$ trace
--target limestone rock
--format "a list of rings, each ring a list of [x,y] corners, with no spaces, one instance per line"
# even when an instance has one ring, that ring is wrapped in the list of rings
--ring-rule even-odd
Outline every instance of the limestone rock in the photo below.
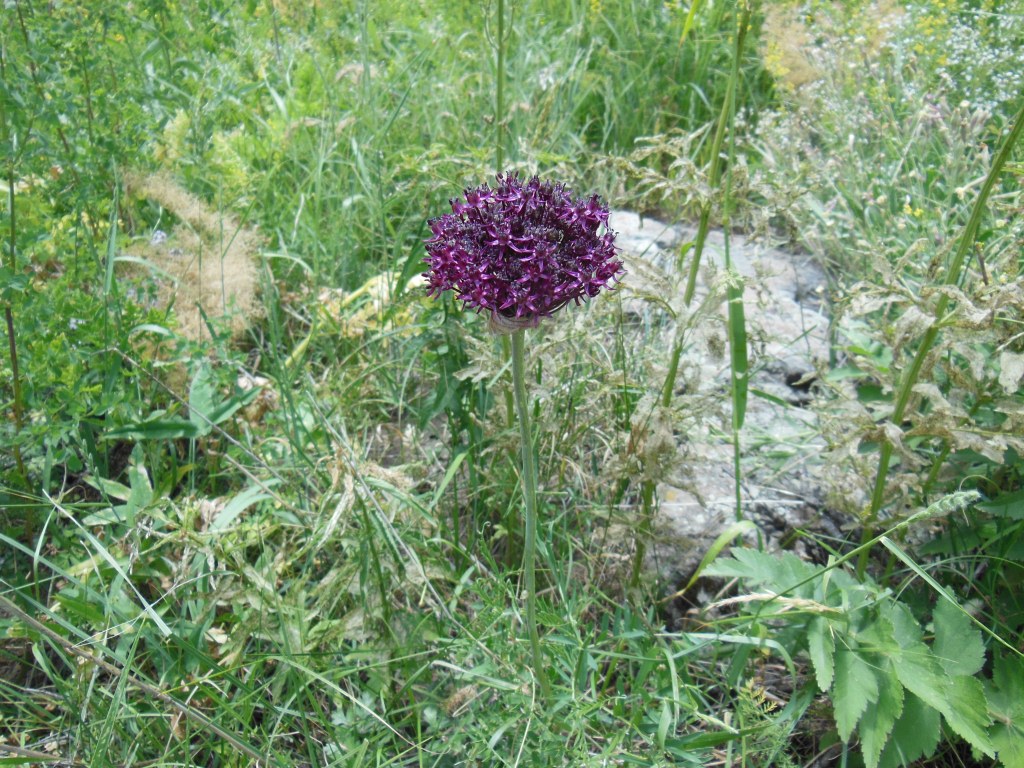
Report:
[[[744,427],[741,433],[742,517],[754,521],[761,537],[769,546],[781,542],[794,528],[804,526],[819,515],[824,501],[818,480],[821,447],[811,410],[806,407],[814,397],[812,383],[817,371],[828,360],[828,317],[824,314],[826,275],[811,258],[779,250],[734,234],[728,240],[729,261],[744,283],[744,305],[751,379]],[[659,512],[648,564],[669,586],[689,577],[715,538],[737,518],[731,435],[720,425],[678,437],[683,458],[677,473],[658,486]],[[678,264],[681,247],[695,238],[695,229],[616,210],[610,220],[627,269],[623,307],[663,334],[652,353],[665,355],[675,332],[672,312],[681,317],[688,311],[681,302],[692,250]],[[717,389],[727,401],[730,375],[728,355],[707,353],[725,344],[725,303],[696,327],[683,357],[701,370],[701,386]],[[692,308],[725,276],[726,237],[722,231],[712,231],[707,238]]]

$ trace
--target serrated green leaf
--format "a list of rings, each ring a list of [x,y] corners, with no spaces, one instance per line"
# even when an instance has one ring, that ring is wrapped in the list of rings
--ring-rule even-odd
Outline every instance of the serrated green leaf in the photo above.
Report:
[[[904,649],[921,643],[923,635],[920,626],[908,608],[901,603],[889,603],[884,612],[892,623],[895,640]]]
[[[949,677],[927,646],[917,643],[904,648],[898,658],[894,661],[900,682],[925,703],[940,712],[952,729],[974,747],[989,756],[994,756],[994,750],[987,734],[987,727],[991,722],[981,682],[975,678],[967,676]]]
[[[824,617],[818,616],[809,621],[807,638],[808,642],[808,650],[814,669],[818,686],[822,692],[826,692],[832,684],[834,673],[834,665],[835,643],[828,620]]]
[[[807,563],[791,553],[784,553],[778,556],[747,548],[734,548],[730,551],[731,557],[717,560],[709,565],[705,571],[706,574],[734,578],[740,578],[755,584],[765,585],[776,593],[789,590],[796,585],[814,577],[821,569]],[[813,581],[803,589],[793,592],[791,596],[812,596]]]
[[[919,758],[931,756],[938,745],[941,733],[939,713],[911,693],[905,693],[902,713],[896,722],[880,757],[878,768],[893,768],[908,765]]]
[[[994,516],[1001,517],[1005,517],[1017,520],[1024,519],[1024,491],[1018,491],[1016,492],[1002,495],[992,500],[983,503],[977,504],[977,508],[985,511]]]
[[[982,683],[979,679],[969,676],[950,677],[950,690],[947,709],[941,711],[951,729],[963,738],[976,749],[991,757],[995,757],[995,751],[987,731],[992,722]]]
[[[894,662],[897,675],[901,683],[925,703],[940,712],[947,707],[948,681],[937,660],[925,644],[918,642],[913,642],[903,646],[900,655]]]
[[[869,708],[863,715],[858,729],[864,758],[867,768],[877,768],[883,749],[896,722],[903,710],[904,690],[890,664],[886,664],[880,672],[879,693],[875,706]]]
[[[1004,768],[1024,768],[1024,661],[1019,657],[1010,657],[999,654],[994,659],[992,680],[984,683],[990,711],[994,717],[995,723],[990,730],[990,736],[998,757]]]
[[[933,617],[935,636],[933,651],[946,673],[951,676],[964,675],[972,676],[979,672],[984,664],[985,648],[981,634],[973,625],[972,621],[960,607],[953,605],[940,597],[935,609]]]
[[[756,530],[756,525],[750,520],[741,520],[733,523],[721,532],[706,552],[685,586],[673,595],[673,599],[682,595],[692,587],[703,575],[708,565],[717,559],[722,550],[736,539],[749,531]]]
[[[887,658],[893,655],[898,656],[901,651],[901,647],[896,639],[896,630],[890,614],[886,612],[880,612],[871,619],[857,635],[859,643],[862,648],[869,648],[873,653],[882,655]]]
[[[835,653],[835,679],[832,699],[838,732],[843,742],[848,742],[856,725],[869,704],[877,701],[879,693],[877,680],[873,668],[855,649],[841,648]]]

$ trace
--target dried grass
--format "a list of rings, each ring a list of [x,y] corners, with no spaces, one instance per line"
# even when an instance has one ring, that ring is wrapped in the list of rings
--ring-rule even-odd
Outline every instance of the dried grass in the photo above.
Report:
[[[861,63],[875,59],[902,10],[893,0],[874,0],[857,9],[851,19],[842,20],[852,9],[842,3],[832,3],[830,10],[823,8],[815,15],[812,29],[807,16],[803,14],[796,3],[769,3],[765,11],[761,55],[766,68],[786,87],[797,90],[822,78],[828,68],[828,58],[843,46],[842,39],[852,37]]]
[[[150,263],[162,277],[158,280],[160,301],[164,305],[174,307],[181,335],[197,342],[209,334],[203,313],[210,321],[224,323],[235,338],[261,313],[257,298],[258,276],[255,258],[261,244],[261,237],[254,229],[245,227],[233,216],[212,209],[166,174],[128,174],[124,182],[129,195],[154,201],[179,220],[165,239],[136,244],[128,252]]]
[[[776,78],[791,87],[797,88],[818,79],[822,74],[811,61],[807,51],[812,39],[796,8],[788,5],[770,5],[766,10],[763,28],[763,42],[761,54],[766,67]]]

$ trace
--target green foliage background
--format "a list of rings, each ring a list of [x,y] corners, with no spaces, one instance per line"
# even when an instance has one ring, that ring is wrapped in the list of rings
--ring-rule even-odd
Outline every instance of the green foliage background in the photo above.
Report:
[[[1024,8],[1018,0],[752,4],[747,43],[734,70],[735,30],[746,3],[509,0],[505,110],[495,115],[495,4],[428,0],[35,2],[4,3],[0,60],[4,231],[0,285],[5,324],[0,390],[0,764],[60,761],[74,765],[706,765],[802,765],[817,753],[855,765],[1022,763],[1022,526],[1022,150],[1013,148],[985,206],[963,275],[946,274],[982,184],[1019,105]],[[706,217],[808,249],[829,268],[834,340],[831,364],[818,373],[819,431],[837,481],[828,505],[846,521],[850,540],[799,532],[821,563],[744,547],[718,557],[746,528],[733,528],[690,580],[726,591],[673,619],[664,597],[678,585],[628,585],[643,487],[663,479],[679,437],[719,418],[728,394],[663,391],[665,328],[720,321],[717,305],[631,317],[613,295],[551,325],[531,343],[537,454],[541,469],[542,626],[554,700],[538,707],[517,595],[521,506],[504,358],[481,319],[446,301],[425,302],[416,283],[427,225],[461,189],[491,177],[496,132],[509,165],[672,221]],[[195,240],[212,260],[246,232],[260,305],[248,314],[224,299],[228,319],[204,315],[199,337],[183,333],[187,299],[166,300],[170,278],[154,254]],[[931,327],[937,329],[904,419],[892,423],[892,403]],[[138,193],[139,177],[192,198],[193,212]],[[711,172],[714,126],[728,119],[722,178]],[[746,343],[742,312],[732,312],[731,339]],[[222,223],[218,238],[196,226],[203,215]],[[885,504],[867,509],[873,483]],[[877,470],[887,440],[895,459]],[[733,88],[736,116],[721,108]],[[798,62],[814,79],[795,82]]]

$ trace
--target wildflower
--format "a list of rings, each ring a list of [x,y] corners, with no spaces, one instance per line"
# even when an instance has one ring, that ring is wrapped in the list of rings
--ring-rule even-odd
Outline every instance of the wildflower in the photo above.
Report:
[[[499,332],[534,326],[570,302],[578,303],[595,296],[623,273],[622,262],[616,258],[615,233],[607,228],[609,212],[597,196],[576,199],[563,183],[541,182],[536,175],[523,184],[515,173],[498,174],[495,189],[486,185],[466,190],[462,199],[451,200],[452,212],[429,221],[433,236],[425,241],[429,270],[425,275],[429,296],[436,297],[446,290],[453,290],[467,308],[490,312],[492,328]]]

